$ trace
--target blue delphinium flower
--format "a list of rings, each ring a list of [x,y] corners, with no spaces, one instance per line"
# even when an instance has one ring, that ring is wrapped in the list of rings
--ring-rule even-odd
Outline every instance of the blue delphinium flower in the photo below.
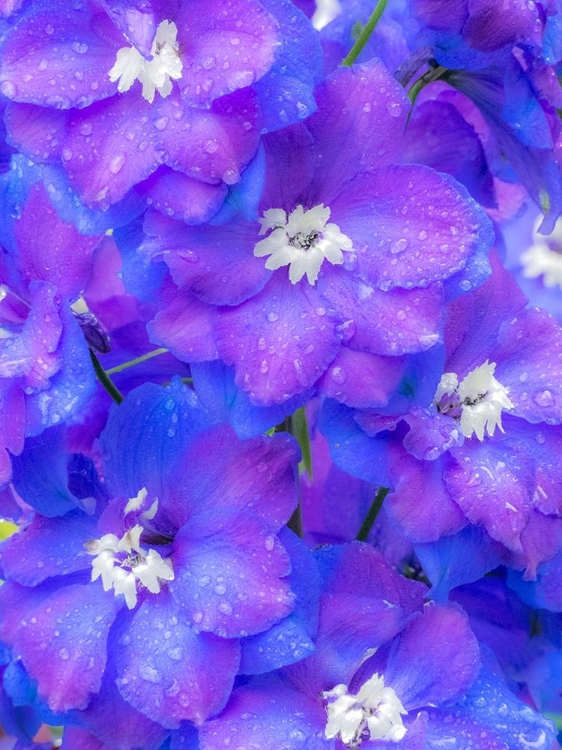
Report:
[[[379,355],[395,356],[424,351],[440,340],[444,287],[456,294],[482,281],[488,271],[486,255],[492,240],[488,219],[460,184],[422,165],[397,165],[410,105],[404,92],[379,61],[351,69],[341,69],[315,91],[320,110],[305,122],[265,137],[266,182],[255,220],[237,217],[192,228],[149,211],[137,241],[138,253],[145,262],[166,262],[178,291],[163,287],[163,308],[149,328],[152,339],[189,363],[220,359],[235,370],[235,382],[255,405],[281,404],[296,396],[306,399],[315,387],[329,395],[342,384],[338,374],[342,368],[351,373],[346,392],[362,392],[375,381],[380,382],[378,398],[385,398],[384,381],[392,392],[401,361],[383,361]],[[131,234],[123,238],[124,250],[130,254]]]
[[[0,565],[5,582],[1,589],[2,634],[37,686],[39,697],[56,713],[79,711],[73,721],[102,736],[113,729],[99,725],[109,703],[126,703],[145,717],[143,725],[175,729],[183,719],[199,723],[223,708],[239,668],[252,674],[292,662],[311,652],[314,631],[313,580],[307,573],[307,550],[288,539],[285,546],[278,535],[296,506],[295,470],[299,452],[293,439],[285,434],[239,442],[229,427],[213,423],[190,390],[178,380],[168,388],[148,384],[137,389],[113,412],[101,439],[104,456],[104,478],[112,499],[100,493],[90,499],[90,513],[78,508],[51,519],[38,514],[2,546]],[[295,595],[289,582],[292,558],[299,571],[297,586],[307,586],[307,605],[300,605],[294,617]],[[263,633],[283,620],[270,644]]]
[[[99,235],[85,236],[59,218],[41,181],[25,177],[16,158],[10,171],[1,177],[3,223],[0,230],[0,487],[10,480],[10,456],[21,453],[25,436],[37,435],[47,428],[70,419],[87,400],[96,386],[84,335],[71,308],[89,278],[93,251],[101,239]]]
[[[414,544],[429,578],[445,592],[451,587],[480,577],[503,561],[533,578],[540,563],[554,557],[562,545],[562,512],[558,490],[557,456],[562,438],[560,376],[562,365],[562,330],[548,313],[525,307],[526,301],[513,278],[496,261],[493,275],[483,286],[449,305],[442,362],[429,362],[418,377],[406,378],[397,391],[410,391],[410,408],[354,411],[328,403],[320,424],[330,442],[334,461],[347,471],[375,483],[393,488],[384,504],[394,523]]]
[[[204,220],[211,206],[218,209],[228,186],[239,181],[241,171],[256,151],[262,127],[273,128],[302,119],[315,108],[311,90],[320,73],[320,47],[310,23],[289,0],[238,0],[234,2],[191,0],[166,3],[156,0],[139,5],[116,1],[100,4],[34,1],[25,5],[4,31],[0,51],[0,89],[10,102],[6,116],[10,142],[35,162],[61,166],[72,188],[88,207],[104,208],[121,200],[136,184],[146,200],[164,205],[172,213],[190,202],[192,215]]]
[[[455,747],[483,746],[492,749],[526,750],[529,746],[550,750],[555,737],[554,726],[511,694],[489,654],[481,651],[461,608],[422,604],[423,585],[399,577],[372,548],[356,543],[317,552],[323,580],[317,650],[310,658],[263,678],[255,678],[235,691],[223,713],[201,726],[200,743],[203,750],[217,750],[226,746],[241,748],[257,746],[265,750],[313,748],[319,750],[361,746],[367,748],[422,748],[436,750],[446,742]]]

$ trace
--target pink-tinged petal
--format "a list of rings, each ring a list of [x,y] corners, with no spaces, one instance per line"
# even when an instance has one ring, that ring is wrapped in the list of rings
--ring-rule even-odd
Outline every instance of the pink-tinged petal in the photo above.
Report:
[[[137,91],[130,91],[125,95],[117,95],[108,100],[96,103],[85,109],[74,111],[68,115],[66,139],[62,151],[62,162],[71,184],[80,194],[88,206],[103,207],[116,202],[125,196],[133,185],[149,177],[162,162],[156,139],[153,125],[154,109]]]
[[[514,405],[512,413],[534,423],[559,424],[562,420],[562,329],[555,319],[547,312],[537,309],[527,309],[512,321],[503,325],[499,332],[496,348],[493,353],[493,359],[497,364],[495,376],[501,384],[509,389],[509,398]]]
[[[341,187],[359,172],[380,168],[396,161],[411,105],[403,89],[380,60],[374,59],[365,64],[339,68],[323,83],[317,88],[315,94],[319,109],[305,122],[314,139],[314,150],[316,157],[316,171],[310,192],[312,196],[323,196],[327,206],[340,193]]]
[[[189,177],[168,167],[163,166],[144,182],[137,186],[137,191],[147,200],[147,204],[169,217],[190,224],[198,224],[209,220],[218,210],[226,197],[227,189],[223,184],[211,185]]]
[[[242,169],[256,153],[260,140],[260,130],[258,126],[258,106],[255,92],[250,88],[220,98],[208,109],[198,109],[188,106],[177,93],[157,102],[154,111],[154,126],[157,130],[160,144],[165,153],[165,162],[172,168],[194,178],[213,183],[224,181],[228,186],[238,182]]]
[[[223,509],[196,516],[175,537],[172,557],[175,577],[169,586],[172,595],[188,619],[200,630],[212,632],[225,638],[234,638],[261,632],[288,615],[294,609],[294,597],[285,578],[290,572],[290,558],[278,539],[271,533],[271,529],[258,518],[247,514],[227,512]]]
[[[277,530],[288,521],[297,504],[297,491],[296,470],[300,455],[296,441],[286,433],[239,440],[230,426],[222,425],[210,429],[200,434],[182,457],[175,476],[171,483],[170,499],[166,499],[166,512],[178,528],[189,522],[189,519],[201,513],[224,511],[225,507],[230,512],[247,512],[261,519],[273,530]],[[184,471],[186,466],[192,467],[189,472]],[[212,454],[214,463],[208,462]]]
[[[173,296],[168,295],[165,304],[152,321],[148,323],[147,328],[150,340],[153,344],[167,348],[180,360],[186,362],[204,362],[218,358],[214,334],[214,326],[216,318],[216,311],[213,307],[202,302],[188,293],[178,290]]]
[[[21,214],[14,226],[14,235],[18,245],[17,264],[25,278],[50,282],[55,285],[59,298],[72,298],[80,294],[86,284],[91,270],[93,252],[100,240],[100,236],[86,236],[77,232],[75,227],[60,220],[49,199],[42,182],[32,184],[28,197],[22,207]],[[38,221],[42,228],[41,233],[37,232]]]
[[[340,345],[340,335],[337,329],[338,319],[317,290],[304,281],[292,286],[284,269],[274,274],[262,292],[234,309],[220,308],[217,326],[217,348],[224,362],[235,367],[237,385],[248,394],[253,403],[265,405],[281,403],[312,386],[322,374],[335,355]]]
[[[464,515],[448,490],[443,478],[443,468],[440,460],[430,461],[420,461],[399,448],[391,451],[391,477],[394,483],[394,489],[384,502],[391,521],[399,527],[408,539],[414,542],[426,542],[435,541],[443,535],[453,534],[467,524]]]
[[[118,688],[126,701],[146,716],[168,728],[178,728],[183,720],[188,720],[199,724],[222,709],[228,700],[240,660],[238,642],[221,639],[209,634],[196,632],[184,619],[168,592],[163,591],[157,595],[150,595],[133,615],[132,620],[120,640],[116,655]]]
[[[248,686],[235,691],[227,707],[219,717],[204,724],[200,731],[201,750],[221,750],[225,747],[242,748],[259,748],[263,750],[324,750],[333,747],[324,738],[326,714],[322,701],[305,696],[274,677],[264,681],[255,681]]]
[[[434,284],[426,289],[394,289],[384,292],[368,283],[355,274],[330,268],[325,269],[318,283],[319,288],[346,320],[352,321],[352,335],[347,343],[351,348],[383,355],[397,355],[424,351],[438,342],[441,337],[443,310],[443,292],[440,285]]]
[[[480,653],[477,641],[470,628],[467,616],[461,609],[428,605],[422,614],[415,616],[398,637],[392,642],[385,671],[385,684],[393,687],[407,711],[426,706],[436,705],[462,696],[470,687],[476,678],[480,668]]]
[[[452,449],[443,474],[444,481],[448,490],[471,523],[484,525],[490,536],[512,550],[521,550],[520,535],[527,524],[534,492],[534,467],[525,443],[509,433],[509,422],[506,423],[506,437],[500,436],[489,438],[483,443],[474,439],[466,440],[462,448]]]
[[[259,240],[259,224],[255,222],[240,221],[222,225],[187,226],[182,223],[166,218],[154,212],[148,212],[144,224],[145,238],[142,245],[142,252],[154,257],[161,257],[168,264],[174,282],[204,302],[216,305],[237,305],[261,291],[272,273],[266,269],[264,259],[253,257],[254,247]]]
[[[104,594],[100,586],[89,584],[74,584],[54,590],[42,587],[28,588],[5,582],[1,593],[9,599],[10,603],[0,629],[3,641],[10,644],[15,658],[21,658],[30,676],[37,681],[39,695],[54,712],[61,712],[76,708],[86,708],[92,694],[99,691],[106,662],[107,637],[117,611],[116,598],[111,594]]]
[[[68,112],[60,110],[47,108],[36,105],[11,102],[6,107],[4,118],[9,142],[27,157],[37,163],[58,163],[63,148]]]
[[[84,107],[115,92],[117,86],[109,80],[108,72],[114,64],[118,45],[112,35],[112,24],[105,16],[97,16],[95,24],[97,28],[92,27],[93,16],[87,4],[79,5],[68,4],[65,0],[36,0],[23,11],[6,34],[2,46],[0,72],[0,89],[3,94],[14,101],[40,104],[57,108]]]
[[[237,89],[249,86],[268,71],[274,59],[275,48],[278,44],[278,25],[274,18],[268,14],[257,0],[190,0],[189,4],[184,2],[176,20],[178,28],[178,42],[182,51],[183,71],[178,83],[183,95],[191,104],[206,107],[214,100]]]
[[[493,234],[488,218],[468,194],[465,188],[450,177],[420,165],[387,167],[370,174],[359,175],[342,189],[336,200],[331,203],[332,219],[351,240],[358,257],[358,270],[367,280],[382,289],[426,287],[433,282],[445,280],[465,268],[469,258],[475,251],[485,251],[492,246]]]
[[[371,408],[385,406],[393,395],[402,378],[406,365],[402,358],[396,357],[383,357],[373,354],[353,350],[343,345],[319,382],[318,386],[320,393],[335,399],[351,407],[358,408]]]

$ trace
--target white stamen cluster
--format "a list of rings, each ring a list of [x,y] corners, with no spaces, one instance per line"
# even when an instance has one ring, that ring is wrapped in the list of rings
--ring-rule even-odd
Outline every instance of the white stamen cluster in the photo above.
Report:
[[[137,79],[142,83],[142,96],[152,104],[157,90],[164,99],[172,92],[172,79],[178,80],[182,77],[183,63],[179,54],[179,46],[177,40],[177,27],[175,23],[166,20],[159,23],[151,50],[152,57],[148,60],[134,47],[123,47],[117,53],[116,62],[109,72],[111,82],[119,81],[117,90],[122,93],[128,91]]]
[[[504,433],[501,418],[503,409],[510,409],[514,406],[508,397],[508,389],[500,384],[494,376],[496,364],[487,362],[471,371],[459,384],[458,377],[455,373],[445,373],[442,377],[436,392],[434,402],[440,412],[459,419],[461,430],[464,436],[469,438],[474,434],[482,441],[486,433],[492,437],[497,426]]]
[[[347,685],[339,684],[333,690],[323,693],[323,697],[328,701],[327,706],[328,719],[325,734],[327,740],[340,736],[342,742],[350,747],[357,747],[364,739],[398,742],[403,738],[407,731],[402,718],[407,712],[393,689],[384,685],[384,677],[376,674],[362,685],[357,695],[348,694]]]
[[[288,216],[284,209],[268,209],[260,220],[261,227],[260,235],[270,232],[267,237],[256,244],[254,250],[254,257],[269,257],[266,263],[266,269],[275,270],[283,266],[289,266],[289,279],[294,285],[306,275],[310,285],[315,285],[321,266],[325,259],[336,266],[344,262],[343,252],[352,250],[352,242],[335,223],[327,223],[331,213],[330,209],[319,203],[312,209],[306,210],[299,204]]]
[[[536,222],[533,237],[533,244],[526,251],[521,254],[522,272],[526,278],[543,278],[544,287],[551,288],[557,287],[562,289],[562,221],[558,222],[552,234],[548,236],[543,235],[538,232],[538,227],[542,220],[542,216]]]
[[[101,578],[104,591],[114,590],[115,596],[122,594],[129,609],[133,609],[137,603],[137,585],[142,585],[152,593],[157,594],[161,592],[161,581],[169,581],[174,579],[174,573],[170,559],[163,559],[159,553],[153,549],[146,550],[141,547],[140,538],[144,530],[142,524],[136,524],[119,539],[114,533],[106,534],[99,539],[90,541],[86,546],[88,553],[93,556],[91,581]],[[142,489],[137,496],[129,501],[125,509],[126,514],[141,507],[146,497],[146,490]],[[155,516],[157,509],[157,501],[155,501],[146,513],[142,514],[144,519],[149,520]]]

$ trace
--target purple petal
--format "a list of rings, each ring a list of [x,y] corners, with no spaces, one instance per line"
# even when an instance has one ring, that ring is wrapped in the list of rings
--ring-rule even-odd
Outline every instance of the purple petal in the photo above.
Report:
[[[217,325],[217,346],[222,359],[236,368],[236,383],[256,403],[268,405],[282,402],[312,386],[322,374],[335,355],[340,345],[333,313],[325,307],[325,302],[316,289],[302,281],[299,285],[292,285],[283,270],[274,274],[262,292],[235,309],[221,308]]]
[[[498,365],[495,376],[503,386],[509,388],[509,397],[514,405],[513,414],[524,418],[533,423],[544,422],[551,424],[559,424],[562,420],[562,329],[553,317],[543,311],[536,309],[529,309],[524,311],[511,322],[502,326],[498,336],[497,348],[493,355]]]
[[[261,291],[272,274],[266,268],[263,258],[255,258],[252,252],[259,239],[257,222],[238,221],[222,226],[205,225],[201,226],[190,226],[168,219],[150,211],[145,220],[144,229],[147,236],[142,245],[142,252],[148,253],[153,257],[158,254],[166,261],[176,284],[190,292],[201,301],[215,305],[237,305]]]
[[[415,551],[426,575],[432,583],[431,597],[438,602],[446,601],[451,590],[458,586],[470,583],[479,579],[499,566],[505,560],[505,552],[498,543],[493,541],[482,527],[468,525],[455,534],[444,536],[434,542],[415,545]]]
[[[167,295],[166,303],[152,321],[148,323],[147,328],[150,340],[153,344],[167,348],[180,360],[186,362],[204,362],[218,358],[214,333],[214,328],[216,317],[216,309],[185,292],[178,290],[173,296]]]
[[[72,511],[63,517],[52,519],[37,515],[29,525],[21,528],[18,532],[1,544],[0,551],[0,564],[4,577],[26,586],[34,586],[53,576],[66,575],[81,570],[90,568],[92,558],[86,552],[85,543],[97,537],[96,521],[81,511]]]
[[[514,46],[519,43],[527,40],[534,35],[541,36],[536,32],[537,26],[541,27],[540,10],[534,3],[529,3],[524,0],[512,0],[506,4],[503,0],[470,0],[469,7],[471,12],[463,29],[463,36],[469,43],[473,47],[484,52],[490,52],[505,46]]]
[[[313,139],[307,128],[303,124],[289,126],[264,137],[263,141],[266,160],[266,177],[261,204],[262,212],[271,208],[282,208],[289,214],[299,203],[303,203],[306,190],[314,175]]]
[[[248,88],[220,98],[208,109],[198,109],[188,106],[179,95],[173,94],[157,102],[153,111],[153,127],[154,135],[164,152],[160,157],[170,167],[191,177],[211,183],[225,182],[229,186],[239,181],[242,170],[255,154],[259,145],[258,108],[255,92]],[[194,7],[190,4],[185,6],[191,14]],[[202,13],[208,19],[208,9]]]
[[[513,550],[521,549],[520,535],[527,523],[534,491],[534,467],[524,443],[515,437],[497,438],[487,438],[484,443],[467,440],[462,448],[452,449],[444,470],[443,477],[448,491],[471,523],[484,525],[491,537]]]
[[[25,278],[51,282],[56,286],[59,297],[75,297],[83,290],[91,270],[93,250],[100,241],[100,236],[86,236],[78,233],[74,227],[61,221],[50,202],[43,184],[39,182],[31,186],[29,195],[23,205],[20,217],[15,223],[14,234],[19,250],[17,257],[17,264]],[[41,234],[37,233],[37,222],[41,222],[42,228]]]
[[[0,74],[0,89],[4,95],[15,101],[40,104],[57,108],[83,107],[116,91],[116,85],[110,81],[108,73],[114,63],[119,42],[112,32],[112,24],[103,13],[95,19],[95,30],[92,24],[93,16],[87,5],[69,7],[65,0],[36,0],[21,13],[6,35],[2,47]]]
[[[446,101],[435,100],[424,102],[415,107],[406,131],[404,146],[401,157],[401,163],[424,164],[440,172],[446,172],[465,185],[475,200],[484,205],[492,208],[495,204],[492,174],[489,170],[481,141],[473,128],[453,105]]]
[[[386,685],[392,686],[408,711],[426,706],[438,705],[464,695],[477,677],[480,667],[480,653],[477,641],[470,628],[466,614],[461,609],[428,605],[423,613],[413,618],[391,645],[384,676]]]
[[[146,57],[150,57],[152,45],[158,24],[162,21],[176,16],[177,12],[178,0],[114,0],[98,0],[99,4],[105,8],[112,21],[125,37]]]
[[[354,351],[346,346],[342,346],[336,356],[319,382],[318,387],[321,393],[351,407],[358,408],[369,408],[386,406],[401,380],[406,364],[398,357],[383,357],[363,352]]]
[[[448,0],[446,14],[444,10],[443,0],[413,0],[412,5],[412,11],[416,18],[423,24],[433,29],[452,34],[459,34],[468,17],[468,0]]]
[[[275,531],[288,521],[297,504],[297,492],[296,469],[300,454],[296,441],[286,433],[239,440],[230,427],[221,425],[204,432],[197,437],[182,458],[175,477],[171,480],[172,494],[166,505],[168,515],[179,528],[199,514],[225,512],[247,512],[262,520]],[[211,454],[215,458],[212,464],[208,459]],[[191,470],[186,473],[185,466],[190,466]]]
[[[118,671],[117,685],[122,695],[137,710],[168,728],[177,728],[184,719],[199,724],[222,709],[230,694],[239,662],[239,645],[234,641],[226,641],[209,634],[198,633],[184,619],[170,596],[164,591],[148,598],[135,613],[129,626],[121,639],[116,658]]]
[[[137,186],[137,191],[146,198],[148,204],[165,215],[188,224],[198,224],[209,220],[219,209],[227,193],[226,186],[222,184],[211,185],[188,177],[167,167],[161,167],[154,174],[141,184]]]
[[[6,108],[4,117],[9,140],[24,155],[38,163],[55,163],[59,161],[64,140],[67,117],[67,112],[31,104],[22,104],[11,102]]]
[[[306,125],[314,139],[314,149],[316,156],[316,170],[310,192],[311,196],[322,196],[326,205],[330,205],[336,196],[340,194],[343,185],[360,172],[383,167],[396,161],[411,105],[406,96],[405,92],[380,60],[374,59],[365,64],[339,68],[322,84],[316,89],[318,111],[307,120]]]
[[[284,548],[268,527],[256,517],[240,513],[234,514],[223,509],[197,516],[176,534],[172,556],[175,578],[169,585],[171,593],[191,622],[199,629],[212,632],[228,639],[261,632],[288,615],[294,609],[294,599],[286,578],[290,571],[290,559]]]
[[[178,28],[178,42],[181,48],[183,65],[182,77],[178,83],[183,95],[191,104],[206,107],[214,100],[237,89],[246,87],[258,80],[271,66],[278,41],[278,27],[275,19],[255,0],[230,0],[225,4],[224,0],[191,0],[183,4],[176,21]]]
[[[443,292],[439,285],[435,284],[426,289],[409,290],[397,288],[383,292],[351,272],[343,274],[337,269],[327,268],[319,280],[318,287],[345,319],[352,321],[352,333],[348,345],[355,349],[378,354],[396,356],[402,354],[424,351],[437,342],[441,335],[443,308]]]
[[[464,188],[450,177],[420,165],[387,167],[370,174],[359,175],[330,205],[333,219],[345,234],[350,237],[358,256],[359,271],[369,281],[382,289],[426,287],[432,282],[445,280],[464,268],[470,255],[477,250],[487,250],[492,246],[493,235],[489,221]]]
[[[17,380],[6,380],[0,384],[0,423],[2,437],[0,443],[0,487],[10,481],[12,473],[11,460],[8,451],[15,455],[20,454],[24,447],[25,429],[25,396]]]
[[[153,123],[155,109],[136,91],[131,91],[124,95],[117,95],[106,101],[98,102],[82,110],[74,110],[68,115],[66,136],[62,153],[62,162],[72,187],[77,190],[88,206],[103,208],[122,199],[133,185],[149,177],[161,162],[155,137]]]
[[[398,526],[408,539],[415,542],[428,542],[437,540],[439,537],[457,532],[467,523],[464,515],[443,480],[443,467],[440,459],[432,461],[420,461],[399,449],[391,449],[391,475],[395,483],[394,489],[385,501],[385,506],[392,522]]]
[[[101,595],[101,586],[72,584],[53,591],[42,587],[30,589],[6,582],[2,588],[2,595],[9,606],[1,628],[3,640],[11,645],[15,658],[21,658],[31,677],[37,681],[39,694],[53,711],[66,711],[73,708],[86,708],[92,693],[99,691],[105,666],[107,637],[117,609],[115,597],[110,594]]]
[[[227,746],[242,748],[258,747],[262,750],[324,750],[329,746],[324,737],[324,728],[326,724],[326,711],[317,697],[312,699],[292,689],[273,677],[265,682],[260,681],[235,691],[227,707],[219,717],[204,724],[200,731],[201,750],[221,750]]]

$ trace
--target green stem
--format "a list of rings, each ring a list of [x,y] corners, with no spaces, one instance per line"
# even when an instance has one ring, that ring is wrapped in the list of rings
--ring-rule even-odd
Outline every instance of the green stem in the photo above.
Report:
[[[371,506],[366,516],[356,537],[356,540],[361,541],[366,541],[382,507],[384,501],[389,492],[389,488],[381,487],[378,490]]]
[[[134,366],[155,357],[168,352],[167,348],[160,348],[146,354],[105,371],[107,375],[112,375]]]
[[[448,72],[447,69],[442,66],[438,66],[428,71],[415,81],[408,92],[408,96],[412,104],[413,105],[422,89],[431,83],[441,78]]]
[[[92,363],[98,379],[101,384],[114,401],[119,405],[123,400],[123,396],[113,383],[96,356],[94,352],[90,349],[90,355]]]
[[[388,3],[388,0],[378,0],[376,7],[370,17],[350,51],[342,62],[342,66],[351,66],[355,61],[366,45],[381,17]]]
[[[301,449],[302,456],[302,460],[299,466],[300,470],[305,470],[312,481],[313,476],[312,465],[312,460],[309,429],[305,408],[301,407],[292,414],[291,427],[291,432],[297,440]]]

